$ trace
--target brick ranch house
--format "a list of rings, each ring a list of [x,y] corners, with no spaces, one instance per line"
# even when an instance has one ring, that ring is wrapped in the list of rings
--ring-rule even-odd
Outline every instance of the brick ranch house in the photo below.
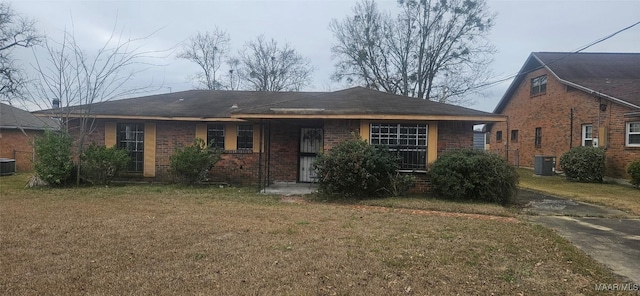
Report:
[[[58,122],[49,118],[37,117],[27,111],[0,102],[0,158],[15,159],[15,167],[17,172],[28,172],[33,169],[32,164],[34,157],[34,152],[32,144],[35,137],[43,134],[46,129],[57,129],[59,125]]]
[[[94,130],[88,137],[90,142],[127,149],[132,157],[128,172],[144,178],[168,179],[169,158],[176,148],[191,144],[195,138],[200,138],[224,150],[221,161],[217,163],[210,174],[212,180],[237,184],[266,186],[279,182],[315,182],[312,163],[318,153],[329,150],[339,142],[359,136],[374,145],[385,145],[402,157],[401,168],[403,172],[409,172],[424,176],[430,162],[445,150],[473,146],[473,124],[505,121],[506,117],[462,107],[390,94],[357,87],[333,92],[270,92],[194,90],[126,99],[70,108],[70,127],[76,125],[73,118],[87,111],[94,119]],[[42,110],[38,114],[45,115],[56,110]],[[427,189],[422,181],[417,190]]]
[[[640,159],[640,53],[585,53],[535,52],[530,55],[498,104],[494,112],[508,117],[508,121],[492,124],[490,128],[491,142],[490,149],[509,158],[509,161],[517,165],[533,167],[535,155],[555,156],[558,170],[560,157],[572,147],[581,146],[595,146],[604,148],[606,156],[606,176],[627,178],[626,168],[630,162]]]

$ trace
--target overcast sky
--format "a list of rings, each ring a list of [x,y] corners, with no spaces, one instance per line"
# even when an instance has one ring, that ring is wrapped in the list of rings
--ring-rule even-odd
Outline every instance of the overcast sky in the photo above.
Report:
[[[9,2],[19,14],[35,19],[39,30],[54,39],[59,39],[62,31],[73,27],[78,41],[87,51],[97,50],[111,33],[116,22],[130,37],[142,37],[153,33],[146,41],[145,50],[166,50],[178,47],[195,32],[210,30],[217,26],[230,34],[233,52],[240,49],[244,43],[262,34],[281,43],[287,42],[303,55],[309,58],[315,68],[313,84],[305,90],[326,91],[340,89],[346,87],[330,80],[335,62],[331,58],[330,49],[334,39],[327,26],[332,19],[342,19],[351,13],[355,0],[293,0],[279,1],[267,0],[235,1],[231,0],[187,1],[72,1],[51,1],[22,0]],[[583,46],[640,21],[640,0],[601,0],[597,1],[543,0],[488,0],[489,10],[498,14],[490,39],[497,49],[492,67],[496,81],[516,74],[530,53],[537,51],[574,51]],[[134,82],[143,85],[152,81],[163,92],[193,89],[195,85],[189,78],[200,69],[195,64],[175,57],[177,52],[167,53],[168,57],[154,61],[156,65],[145,70]],[[591,52],[640,52],[640,25],[585,50]],[[475,99],[476,103],[470,107],[485,111],[492,111],[512,80],[508,80],[484,91],[484,95]],[[32,53],[23,51],[16,55],[27,66],[32,60]],[[397,1],[378,1],[381,10],[394,9]]]

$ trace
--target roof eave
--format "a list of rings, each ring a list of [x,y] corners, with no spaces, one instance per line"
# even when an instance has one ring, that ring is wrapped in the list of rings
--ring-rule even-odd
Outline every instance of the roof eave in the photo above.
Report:
[[[563,79],[561,79],[556,76],[557,80],[564,84],[580,90],[593,95],[607,99],[614,102],[628,107],[640,109],[640,106],[636,105],[612,96],[589,88]]]
[[[232,118],[251,119],[336,119],[359,120],[408,120],[431,121],[462,121],[485,122],[503,122],[507,120],[507,116],[497,115],[415,115],[393,114],[277,114],[269,113],[265,114],[261,113],[247,114],[238,113],[230,115]]]
[[[65,114],[61,117],[68,118],[83,118],[85,117],[97,119],[136,120],[155,120],[178,121],[194,121],[217,122],[227,121],[243,122],[244,120],[236,118],[224,117],[194,117],[172,116],[152,116],[130,115],[123,115],[101,114],[90,115],[84,114]],[[51,117],[53,114],[33,113],[35,115],[41,117]]]

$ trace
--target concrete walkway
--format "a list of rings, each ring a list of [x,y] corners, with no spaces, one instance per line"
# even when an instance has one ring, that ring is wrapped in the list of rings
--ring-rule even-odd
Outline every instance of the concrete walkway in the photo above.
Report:
[[[261,193],[266,194],[273,194],[287,196],[293,196],[304,195],[313,193],[317,192],[317,185],[312,183],[276,183],[270,185],[266,188],[261,191]]]
[[[555,230],[562,236],[596,260],[610,268],[613,272],[626,278],[632,283],[640,284],[640,219],[621,211],[604,207],[570,200],[524,190],[520,190],[517,202],[523,206],[523,212],[533,214],[525,217],[530,221]]]

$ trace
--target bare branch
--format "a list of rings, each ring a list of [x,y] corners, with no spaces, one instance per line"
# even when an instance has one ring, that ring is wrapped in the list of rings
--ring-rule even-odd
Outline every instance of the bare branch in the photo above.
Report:
[[[246,43],[243,50],[239,54],[240,67],[239,70],[239,76],[249,89],[261,91],[298,91],[302,88],[310,84],[313,70],[309,60],[298,53],[286,43],[283,47],[279,47],[276,41],[272,39],[268,42],[264,36],[260,36],[255,40]]]
[[[212,90],[224,88],[218,77],[217,73],[222,64],[223,59],[225,59],[229,51],[230,45],[230,37],[226,32],[216,27],[213,31],[203,33],[199,32],[195,35],[191,37],[183,47],[183,51],[176,57],[191,61],[199,65],[202,71],[195,76],[202,88]]]
[[[445,102],[463,103],[464,96],[472,92],[488,78],[487,67],[495,50],[487,41],[488,32],[493,25],[492,16],[488,14],[484,0],[452,0],[448,1],[432,0],[399,0],[400,11],[395,17],[379,12],[374,0],[363,0],[354,6],[353,15],[341,21],[333,20],[329,26],[336,39],[332,51],[337,63],[333,78],[392,93]]]

